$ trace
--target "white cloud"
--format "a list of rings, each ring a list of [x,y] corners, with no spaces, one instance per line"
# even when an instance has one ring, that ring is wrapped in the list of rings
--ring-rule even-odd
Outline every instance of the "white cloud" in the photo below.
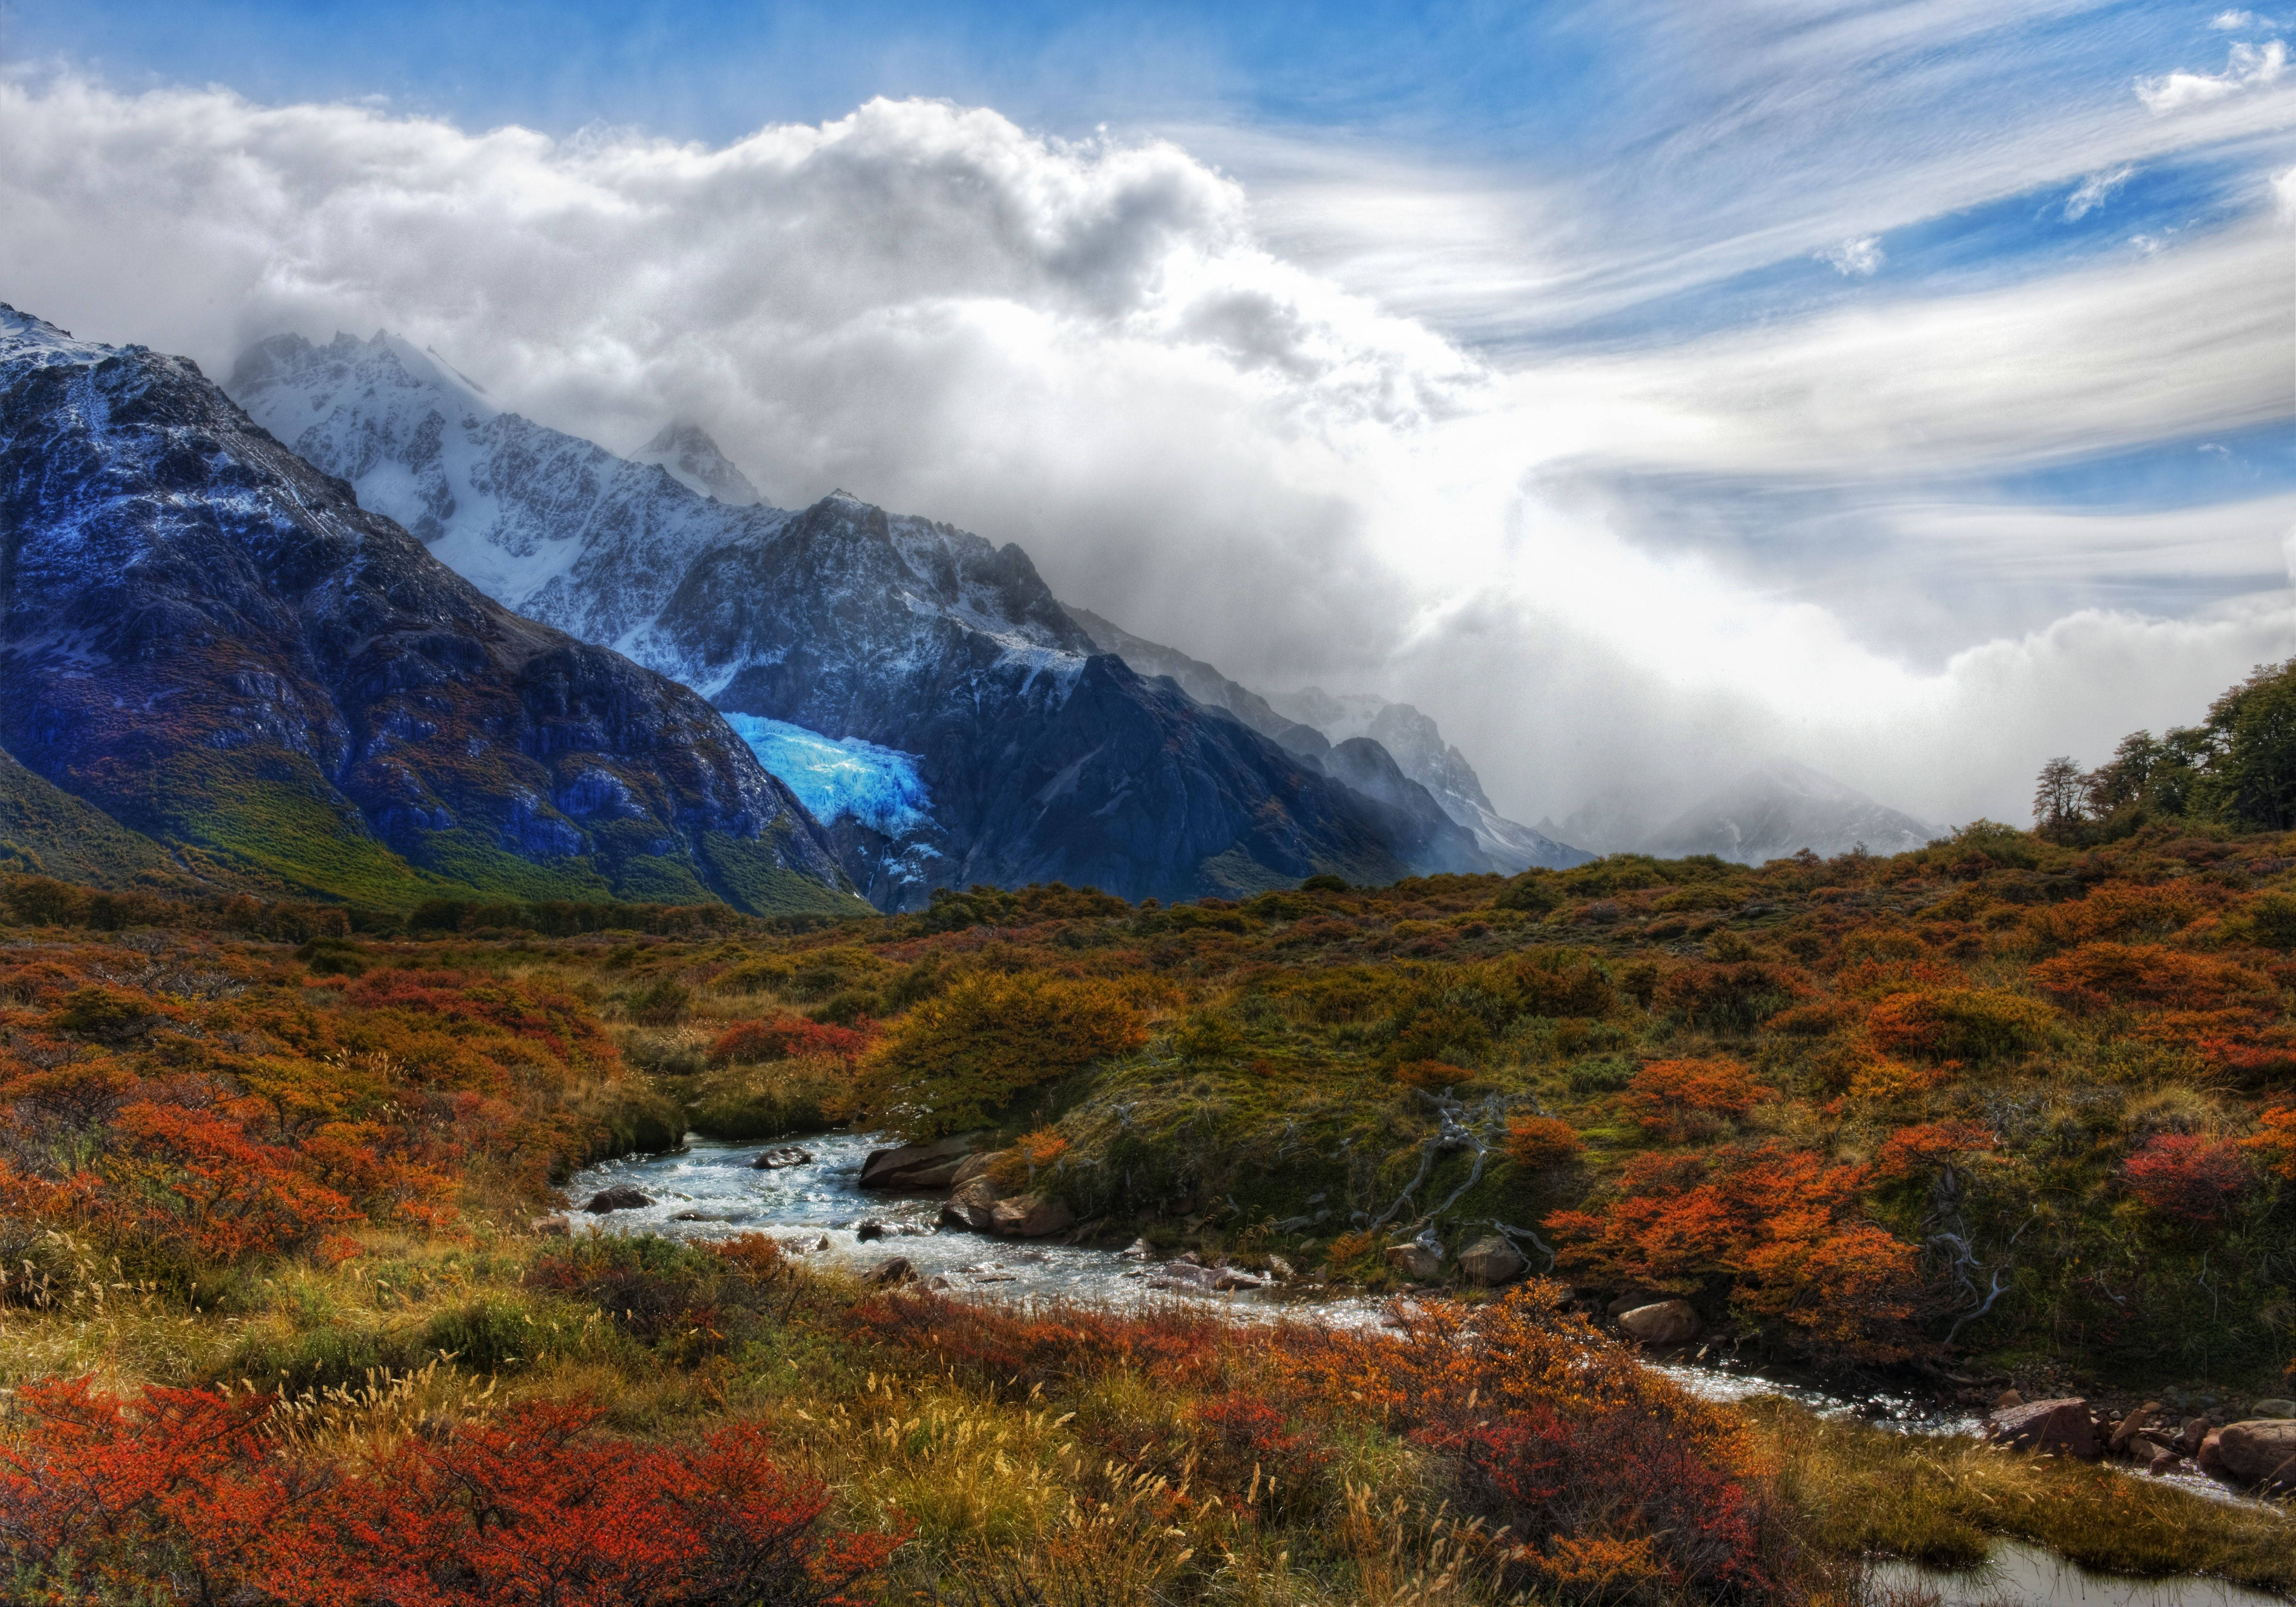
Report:
[[[2218,101],[2278,81],[2287,69],[2287,53],[2284,42],[2276,38],[2259,45],[2241,41],[2231,45],[2226,70],[2218,74],[2177,71],[2138,80],[2135,90],[2140,101],[2153,113],[2165,114]]]
[[[1062,594],[1271,687],[1317,679],[1412,696],[1466,742],[1503,806],[1532,818],[1620,774],[1698,774],[1784,748],[1933,817],[2001,808],[2027,787],[2033,757],[2182,717],[2258,659],[2296,651],[2286,601],[2179,624],[2094,611],[1975,645],[1944,640],[1925,672],[1873,645],[1841,615],[1693,549],[1664,550],[1595,490],[1594,471],[1830,482],[2020,463],[2089,444],[2238,427],[2285,403],[2285,250],[2268,229],[2008,291],[1810,319],[1667,349],[1498,369],[1269,246],[1243,186],[1168,140],[1046,141],[987,111],[882,101],[822,127],[773,127],[720,148],[602,131],[560,142],[513,127],[477,134],[362,105],[263,107],[217,91],[116,94],[81,81],[0,82],[0,296],[92,337],[187,351],[215,373],[260,334],[389,327],[436,349],[509,406],[615,446],[644,439],[673,414],[700,418],[775,501],[805,502],[835,486],[1021,544]]]
[[[2116,168],[2087,176],[2065,201],[2062,213],[2067,221],[2077,221],[2096,209],[2133,176],[2136,170],[2133,165],[2124,165]]]
[[[2272,25],[2267,20],[2255,12],[2244,10],[2227,10],[2218,13],[2210,20],[2209,26],[2216,31],[2236,31],[2259,29]]]
[[[1885,264],[1887,258],[1876,236],[1868,235],[1843,240],[1819,253],[1820,259],[1827,263],[1845,276],[1871,276]]]

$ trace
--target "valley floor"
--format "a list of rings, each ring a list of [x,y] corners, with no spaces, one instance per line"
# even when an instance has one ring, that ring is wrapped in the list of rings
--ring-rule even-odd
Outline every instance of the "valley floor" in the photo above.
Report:
[[[2284,1500],[2215,1501],[2120,1469],[1877,1430],[1773,1400],[1704,1402],[1641,1364],[1607,1315],[1622,1302],[1681,1300],[1703,1345],[1981,1406],[2005,1384],[2237,1417],[2292,1389],[2290,910],[2280,840],[2155,838],[2078,854],[2005,831],[1898,858],[1738,865],[1615,858],[1561,873],[1317,890],[1163,909],[1063,889],[969,894],[914,916],[773,925],[635,908],[592,914],[436,906],[390,920],[298,906],[127,906],[25,877],[0,883],[18,925],[0,935],[0,1545],[20,1600],[655,1603],[947,1599],[976,1603],[1865,1600],[1873,1554],[1964,1566],[2010,1536],[2103,1569],[2214,1575],[2296,1593],[2296,1537]],[[849,1124],[971,1151],[980,1199],[1027,1203],[1062,1235],[1412,1300],[1399,1328],[1231,1323],[1180,1303],[1123,1312],[993,1303],[844,1272],[734,1223],[713,1239],[536,1232],[573,1168],[701,1134],[757,1145]],[[1488,1286],[1461,1268],[1495,1234],[1529,1262]]]

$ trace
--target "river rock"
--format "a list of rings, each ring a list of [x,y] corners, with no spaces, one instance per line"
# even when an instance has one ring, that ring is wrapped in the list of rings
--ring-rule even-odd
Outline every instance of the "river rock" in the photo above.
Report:
[[[1457,1263],[1463,1274],[1474,1283],[1493,1287],[1511,1281],[1525,1271],[1528,1263],[1505,1238],[1493,1234],[1477,1241],[1461,1251]]]
[[[911,1261],[902,1257],[893,1257],[881,1263],[870,1271],[866,1279],[871,1284],[880,1287],[889,1287],[917,1281],[918,1275]]]
[[[634,1185],[625,1184],[614,1185],[594,1193],[583,1208],[586,1213],[603,1214],[645,1207],[653,1203],[652,1200]]]
[[[1702,1327],[1701,1318],[1687,1301],[1677,1299],[1631,1308],[1618,1316],[1619,1328],[1629,1337],[1652,1347],[1668,1347],[1685,1344],[1697,1338]]]
[[[2276,1474],[2283,1479],[2296,1477],[2296,1470],[2288,1465],[2296,1460],[2296,1419],[2250,1419],[2232,1423],[2206,1436],[2196,1457],[2202,1469],[2226,1480],[2244,1486],[2259,1485]]]
[[[857,1224],[855,1230],[857,1242],[865,1242],[882,1239],[886,1231],[885,1224],[876,1220],[865,1220]]]
[[[2253,1402],[2250,1413],[2251,1419],[2296,1419],[2296,1400],[2278,1398],[2264,1398]]]
[[[1136,1238],[1119,1255],[1120,1259],[1135,1261],[1145,1261],[1152,1257],[1154,1248],[1144,1238]]]
[[[961,1160],[951,1178],[952,1188],[959,1187],[986,1174],[995,1160],[1003,1152],[982,1152],[970,1154]]]
[[[532,1219],[529,1223],[529,1232],[537,1236],[569,1236],[571,1231],[570,1218],[563,1213],[558,1213]]]
[[[865,1160],[858,1181],[860,1188],[911,1192],[930,1192],[946,1188],[953,1183],[957,1168],[973,1152],[969,1139],[947,1138],[932,1142],[872,1152]]]
[[[2152,1426],[2153,1416],[2163,1409],[2162,1403],[2156,1401],[2147,1401],[2128,1414],[2112,1430],[2109,1449],[2116,1455],[2127,1447],[2130,1440]]]
[[[793,1146],[782,1146],[763,1151],[751,1163],[752,1169],[776,1170],[812,1163],[815,1158],[811,1153]]]
[[[1057,1233],[1073,1225],[1075,1218],[1070,1207],[1059,1199],[1031,1195],[999,1201],[990,1213],[993,1230],[1000,1235],[1028,1238],[1039,1237]]]
[[[1412,1281],[1422,1283],[1432,1282],[1441,1275],[1442,1251],[1414,1242],[1389,1247],[1384,1255],[1387,1265]]]
[[[2156,1443],[2147,1441],[2146,1444],[2155,1444],[2155,1447],[2147,1465],[2147,1472],[2157,1475],[2171,1472],[2179,1465],[2183,1459],[2174,1448],[2166,1447],[2158,1447]]]
[[[957,1227],[977,1232],[994,1231],[993,1212],[997,1201],[997,1191],[994,1183],[985,1175],[977,1175],[956,1185],[949,1199],[942,1207],[939,1218],[941,1226]]]
[[[2100,1454],[2096,1426],[2087,1401],[2080,1398],[2061,1398],[1997,1409],[1988,1421],[1986,1437],[1993,1442],[2015,1449],[2050,1453],[2094,1461]]]

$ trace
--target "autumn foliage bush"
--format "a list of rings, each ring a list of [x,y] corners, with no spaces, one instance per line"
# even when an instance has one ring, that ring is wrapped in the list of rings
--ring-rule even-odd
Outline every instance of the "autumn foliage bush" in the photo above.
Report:
[[[861,1098],[878,1119],[911,1139],[931,1138],[983,1125],[1023,1090],[1054,1080],[1096,1060],[1127,1052],[1146,1041],[1145,1018],[1126,991],[1111,982],[1027,974],[972,976],[908,1012],[865,1064]]]
[[[1541,1170],[1563,1165],[1576,1159],[1585,1147],[1575,1130],[1566,1122],[1553,1117],[1530,1116],[1515,1118],[1509,1122],[1505,1143],[1505,1153],[1513,1163],[1529,1169]]]
[[[103,1393],[84,1380],[22,1387],[0,1439],[0,1548],[19,1600],[162,1600],[315,1607],[703,1607],[838,1603],[885,1562],[898,1537],[840,1533],[824,1524],[830,1496],[820,1484],[783,1472],[756,1425],[732,1423],[694,1444],[664,1447],[597,1435],[595,1409],[533,1402],[437,1436],[397,1436],[351,1462],[295,1442],[264,1398],[149,1387],[128,1398]]]
[[[1561,1264],[1616,1286],[1694,1291],[1717,1275],[1730,1279],[1734,1301],[1750,1315],[1777,1322],[1813,1348],[1875,1360],[1899,1360],[1919,1349],[1911,1325],[1923,1303],[1915,1249],[1862,1216],[1866,1171],[1773,1140],[1696,1153],[1655,1152],[1636,1157],[1621,1168],[1611,1189],[1587,1209],[1554,1212],[1546,1224],[1557,1236]]]
[[[1620,1102],[1646,1131],[1675,1144],[1714,1137],[1759,1102],[1775,1094],[1775,1089],[1757,1081],[1743,1063],[1730,1059],[1692,1059],[1653,1062],[1641,1067]]]
[[[736,1023],[723,1032],[712,1043],[708,1055],[713,1062],[762,1062],[804,1057],[823,1057],[852,1063],[868,1048],[873,1036],[866,1026],[844,1027],[799,1017],[782,1017]]]
[[[2130,1193],[2154,1210],[2187,1224],[2206,1225],[2219,1221],[2228,1215],[2253,1178],[2242,1148],[2231,1141],[2193,1134],[2165,1133],[2154,1136],[2122,1163],[2122,1177]]]

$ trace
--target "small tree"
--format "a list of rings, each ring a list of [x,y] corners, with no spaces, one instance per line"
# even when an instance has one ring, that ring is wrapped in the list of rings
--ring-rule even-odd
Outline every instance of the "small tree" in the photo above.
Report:
[[[2033,803],[2033,816],[2037,832],[2045,837],[2055,839],[2068,835],[2086,819],[2087,779],[2077,763],[2070,756],[2060,756],[2048,760],[2039,771]]]

